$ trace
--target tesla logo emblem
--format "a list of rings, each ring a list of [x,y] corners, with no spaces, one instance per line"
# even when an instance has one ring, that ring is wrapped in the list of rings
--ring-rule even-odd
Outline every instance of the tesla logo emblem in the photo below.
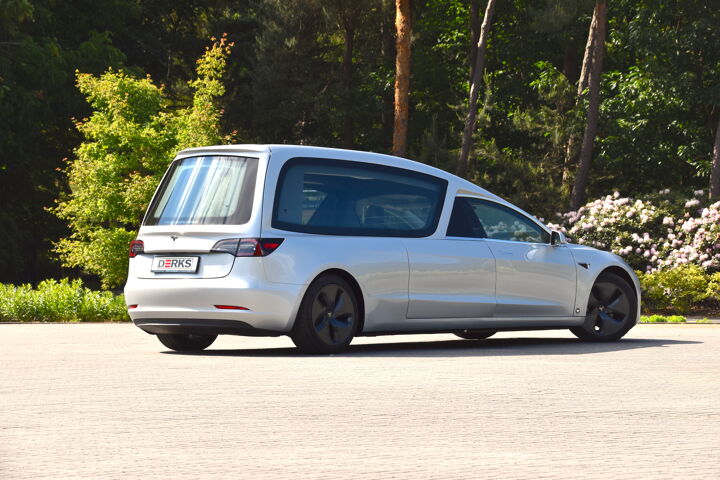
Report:
[[[170,237],[174,243],[176,241],[178,237],[173,235],[173,236]]]

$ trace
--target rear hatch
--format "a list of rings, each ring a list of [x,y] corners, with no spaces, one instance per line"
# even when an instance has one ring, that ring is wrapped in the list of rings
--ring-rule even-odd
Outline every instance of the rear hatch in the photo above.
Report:
[[[222,232],[191,232],[174,229],[154,229],[150,231],[142,231],[138,238],[144,242],[145,253],[136,256],[132,262],[132,273],[138,278],[220,278],[228,275],[233,267],[236,256],[226,252],[212,252],[213,247],[220,241],[231,238],[241,238],[258,236],[250,232],[228,231]],[[176,260],[177,265],[181,259],[187,263],[188,258],[190,265],[188,271],[180,272],[160,265],[161,261],[173,268],[172,261]],[[180,268],[185,267],[181,263]]]
[[[166,174],[151,203],[137,239],[142,242],[142,249],[130,262],[130,276],[137,278],[219,278],[229,275],[237,258],[225,248],[217,248],[218,244],[227,246],[227,239],[250,238],[258,237],[260,232],[260,218],[260,210],[256,200],[257,180],[258,158],[204,155],[175,160]]]

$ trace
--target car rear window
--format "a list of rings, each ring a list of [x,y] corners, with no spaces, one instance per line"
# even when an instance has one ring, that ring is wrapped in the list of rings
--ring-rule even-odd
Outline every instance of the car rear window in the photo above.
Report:
[[[177,160],[172,164],[152,202],[144,221],[144,225],[244,224],[249,221],[252,209],[257,173],[258,158],[223,156],[199,156]]]
[[[284,166],[279,177],[272,222],[274,228],[300,232],[336,235],[350,235],[420,237],[432,234],[437,226],[447,185],[445,180],[428,175],[403,169],[351,161],[303,158],[290,159]]]

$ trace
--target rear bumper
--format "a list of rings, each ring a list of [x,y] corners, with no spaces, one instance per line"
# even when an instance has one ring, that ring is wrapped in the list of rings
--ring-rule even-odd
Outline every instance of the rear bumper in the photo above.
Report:
[[[145,332],[152,334],[185,334],[208,335],[222,335],[263,336],[279,336],[284,334],[284,332],[278,332],[256,328],[244,322],[235,320],[198,320],[176,319],[148,319],[138,318],[133,320],[134,324]]]
[[[166,333],[199,331],[203,329],[220,333],[247,335],[275,335],[290,331],[305,287],[301,285],[274,283],[244,278],[236,278],[231,275],[220,279],[143,279],[135,278],[129,279],[124,291],[126,304],[138,306],[127,311],[137,326],[150,333]],[[236,310],[218,309],[214,305],[228,305],[242,307],[248,310]]]

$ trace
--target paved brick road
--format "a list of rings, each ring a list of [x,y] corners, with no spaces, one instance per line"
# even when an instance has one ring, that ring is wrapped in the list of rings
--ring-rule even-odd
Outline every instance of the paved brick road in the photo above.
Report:
[[[344,478],[534,478],[691,478],[704,479],[720,477],[720,325],[637,326],[624,341],[609,345],[581,344],[564,331],[500,334],[484,342],[463,341],[448,335],[358,339],[349,354],[331,357],[297,356],[288,339],[221,337],[205,355],[168,354],[155,339],[126,324],[97,325],[0,325],[2,379],[0,383],[0,479],[136,478]]]

